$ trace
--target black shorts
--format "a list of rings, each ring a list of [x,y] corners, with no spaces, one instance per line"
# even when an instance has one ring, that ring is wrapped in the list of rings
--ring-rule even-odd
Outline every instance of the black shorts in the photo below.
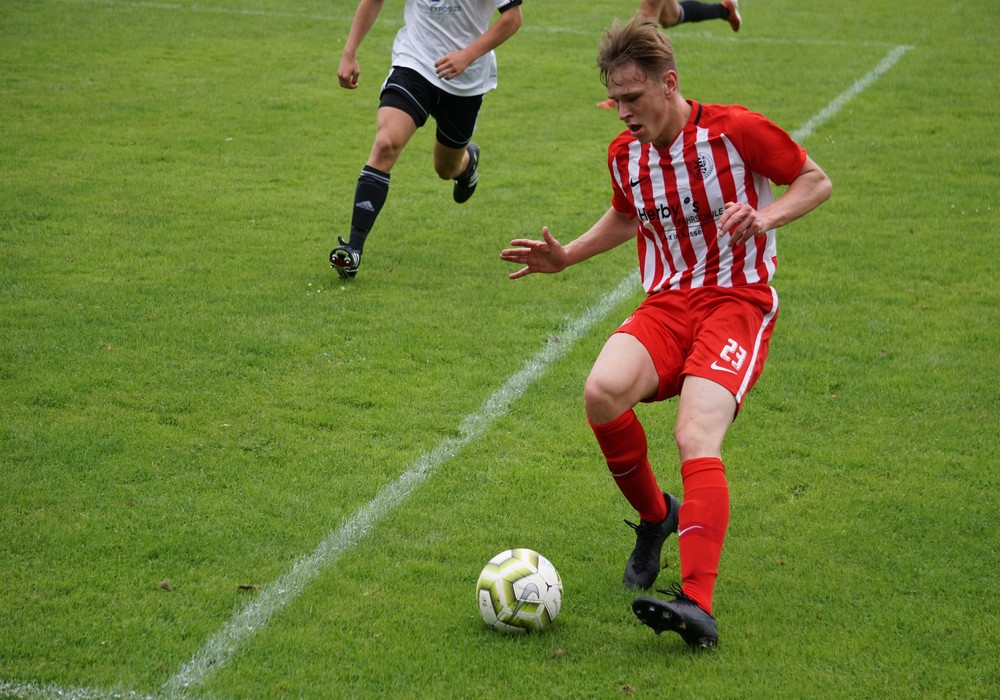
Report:
[[[436,138],[441,144],[450,148],[462,149],[472,140],[484,95],[466,96],[457,96],[446,92],[431,83],[416,71],[408,68],[394,66],[382,87],[380,106],[397,108],[409,114],[418,127],[423,127],[429,116],[433,116],[437,125]]]

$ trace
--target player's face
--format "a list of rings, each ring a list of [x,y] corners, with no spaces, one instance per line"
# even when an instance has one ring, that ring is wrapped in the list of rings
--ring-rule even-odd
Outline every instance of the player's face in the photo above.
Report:
[[[659,79],[649,76],[635,65],[627,65],[608,74],[608,96],[615,100],[620,118],[636,139],[642,143],[661,142],[667,139],[670,120],[670,104],[667,98],[671,89],[666,79]]]

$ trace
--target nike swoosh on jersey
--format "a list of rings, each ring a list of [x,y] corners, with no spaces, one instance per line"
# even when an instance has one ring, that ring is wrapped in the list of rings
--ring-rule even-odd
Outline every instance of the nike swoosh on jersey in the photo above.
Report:
[[[736,375],[737,373],[736,371],[730,368],[718,366],[716,362],[712,362],[711,369],[730,373]]]

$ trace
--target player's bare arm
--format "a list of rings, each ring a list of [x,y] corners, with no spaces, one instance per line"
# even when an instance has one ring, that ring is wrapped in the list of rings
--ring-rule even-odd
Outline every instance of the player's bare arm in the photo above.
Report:
[[[512,248],[501,251],[501,259],[524,266],[523,268],[509,275],[509,279],[518,279],[534,272],[549,273],[557,273],[572,265],[612,249],[635,237],[637,231],[635,222],[626,215],[611,208],[585,233],[564,247],[550,234],[547,226],[542,229],[543,240],[517,239],[511,241]]]
[[[354,17],[348,37],[343,50],[340,64],[337,73],[340,86],[349,89],[356,89],[358,85],[358,79],[360,75],[360,67],[356,57],[357,50],[376,20],[384,4],[384,0],[361,0]]]
[[[453,79],[465,71],[471,63],[499,46],[516,33],[522,25],[523,17],[520,5],[501,13],[498,19],[489,27],[485,33],[463,49],[446,54],[435,63],[435,69],[439,78],[447,80]]]
[[[832,191],[832,184],[826,174],[811,158],[807,157],[799,173],[782,196],[762,209],[756,210],[747,203],[727,202],[723,213],[719,220],[719,230],[730,235],[729,248],[734,248],[745,243],[749,239],[785,225],[801,217],[814,209],[829,198]]]

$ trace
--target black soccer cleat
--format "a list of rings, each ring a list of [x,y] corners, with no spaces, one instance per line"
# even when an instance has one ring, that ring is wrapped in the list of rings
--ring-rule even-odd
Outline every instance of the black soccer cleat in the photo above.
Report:
[[[340,277],[346,279],[355,277],[357,273],[360,262],[361,253],[349,245],[342,237],[338,237],[339,245],[331,251],[330,256],[331,267],[337,270]]]
[[[627,589],[648,589],[652,587],[660,569],[661,548],[670,534],[677,531],[680,502],[674,497],[664,491],[663,495],[669,512],[664,520],[657,522],[649,522],[641,519],[639,525],[625,521],[636,533],[636,544],[625,568],[623,586]]]
[[[714,617],[700,608],[696,603],[684,594],[679,584],[674,584],[671,590],[659,591],[674,596],[674,600],[664,600],[650,596],[639,596],[632,603],[633,611],[640,621],[651,628],[658,634],[666,630],[677,632],[692,649],[705,649],[717,647],[718,641],[718,631],[716,622]]]
[[[474,142],[470,142],[467,147],[469,155],[469,161],[467,167],[460,176],[454,179],[453,196],[455,202],[460,203],[466,202],[473,194],[476,188],[478,181],[478,166],[480,154],[480,148]]]

